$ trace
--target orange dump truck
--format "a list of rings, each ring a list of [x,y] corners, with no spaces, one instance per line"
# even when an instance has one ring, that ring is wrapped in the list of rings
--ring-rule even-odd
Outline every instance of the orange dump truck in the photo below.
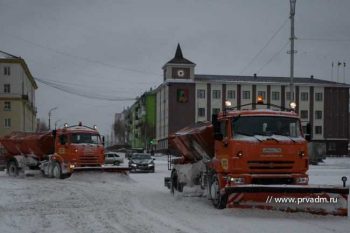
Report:
[[[213,116],[212,122],[200,122],[180,130],[169,137],[169,153],[177,157],[170,159],[171,176],[165,178],[165,185],[173,191],[178,191],[182,192],[184,187],[198,185],[203,189],[216,208],[234,207],[249,208],[276,209],[288,211],[300,211],[320,214],[347,215],[349,187],[345,187],[345,176],[344,179],[344,187],[308,185],[308,157],[307,142],[302,131],[299,117],[292,111],[276,111],[268,109],[258,109],[254,110],[228,110]]]
[[[125,171],[129,168],[115,167],[104,167],[104,150],[103,141],[99,133],[96,128],[91,128],[80,124],[75,126],[66,126],[61,129],[54,130],[50,132],[29,133],[25,132],[14,132],[0,138],[0,142],[6,151],[4,156],[6,164],[7,171],[10,176],[16,176],[21,172],[28,170],[41,170],[43,174],[49,177],[61,178],[68,178],[74,171],[81,170],[94,170],[117,171]]]

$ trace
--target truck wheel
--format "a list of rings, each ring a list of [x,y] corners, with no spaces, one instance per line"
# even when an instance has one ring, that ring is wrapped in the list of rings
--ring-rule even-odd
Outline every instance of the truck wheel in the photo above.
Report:
[[[53,174],[53,163],[54,162],[50,161],[49,162],[46,169],[44,173],[46,174],[48,178],[52,178],[54,177]],[[46,171],[47,173],[47,174],[45,173]]]
[[[209,191],[213,205],[218,209],[223,209],[226,207],[227,201],[227,195],[225,194],[221,195],[220,190],[219,180],[217,176],[218,175],[214,175],[211,180],[210,185],[210,189]]]
[[[53,177],[57,179],[61,179],[63,178],[62,173],[61,167],[59,163],[58,162],[54,162],[52,168],[52,173]]]
[[[67,174],[62,174],[62,179],[65,179],[71,177],[72,173],[65,173]]]
[[[14,177],[18,176],[19,172],[19,168],[16,162],[17,161],[9,161],[8,165],[7,166],[7,171],[9,176]]]

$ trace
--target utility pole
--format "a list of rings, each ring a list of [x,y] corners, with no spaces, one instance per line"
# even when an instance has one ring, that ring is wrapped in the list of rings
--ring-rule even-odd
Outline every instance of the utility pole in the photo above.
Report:
[[[295,99],[294,94],[294,53],[296,53],[296,51],[294,49],[294,41],[295,37],[294,30],[294,20],[295,12],[296,0],[290,0],[290,16],[291,24],[290,45],[291,45],[289,53],[290,53],[290,88],[291,102],[294,102]]]
[[[51,127],[51,112],[57,109],[59,107],[53,107],[55,108],[51,108],[48,113],[49,120],[48,118],[49,126],[49,131],[51,129],[50,125]]]

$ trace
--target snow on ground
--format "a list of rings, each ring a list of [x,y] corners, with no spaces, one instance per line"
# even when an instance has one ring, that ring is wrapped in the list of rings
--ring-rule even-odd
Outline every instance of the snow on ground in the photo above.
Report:
[[[111,173],[84,173],[74,174],[71,178],[64,180],[49,179],[39,176],[20,178],[10,178],[4,172],[0,172],[0,233],[7,233],[37,233],[46,232],[55,233],[62,232],[69,233],[102,232],[100,233],[121,232],[140,233],[144,232],[205,233],[235,232],[240,233],[287,233],[304,232],[313,233],[336,232],[348,232],[350,225],[349,217],[319,216],[302,213],[287,213],[274,211],[231,209],[218,210],[213,207],[210,201],[203,197],[185,197],[179,194],[172,196],[164,186],[164,177],[169,175],[167,168],[166,157],[156,157],[156,173],[134,173],[126,175]],[[330,158],[318,166],[310,166],[310,183],[317,184],[340,184],[340,178],[343,174],[350,178],[350,158]]]

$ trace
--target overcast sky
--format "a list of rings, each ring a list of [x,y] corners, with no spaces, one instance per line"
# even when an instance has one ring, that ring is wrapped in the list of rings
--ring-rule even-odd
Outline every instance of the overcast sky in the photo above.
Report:
[[[201,74],[252,75],[256,73],[262,76],[289,76],[289,43],[290,30],[289,13],[289,0],[118,0],[0,0],[0,49],[25,59],[34,77],[51,82],[68,91],[87,96],[107,98],[133,98],[162,83],[162,66],[173,57],[178,43],[180,43],[185,57],[197,64],[195,72]],[[306,77],[312,75],[320,79],[331,80],[332,62],[346,62],[347,68],[350,64],[350,0],[296,0],[295,32],[297,39],[294,47],[298,51],[295,57],[295,76]],[[38,109],[38,117],[47,121],[49,110],[57,105],[58,109],[52,112],[52,122],[74,124],[80,121],[89,125],[97,124],[103,134],[110,134],[115,113],[131,105],[134,101],[110,101],[91,99],[67,93],[38,82],[39,87],[36,93],[36,102]],[[344,67],[339,67],[339,81],[343,82]],[[337,79],[337,68],[335,64],[333,80]],[[345,70],[348,84],[350,71]]]

